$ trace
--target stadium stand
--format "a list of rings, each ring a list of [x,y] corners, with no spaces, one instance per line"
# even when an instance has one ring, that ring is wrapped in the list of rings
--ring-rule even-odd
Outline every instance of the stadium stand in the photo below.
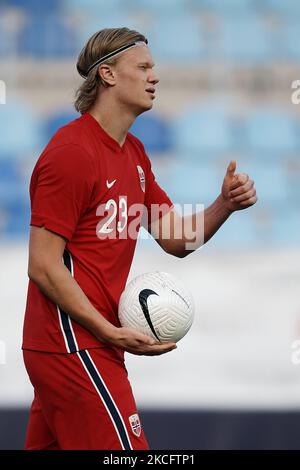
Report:
[[[299,2],[292,0],[281,2],[277,0],[228,0],[224,2],[213,0],[120,1],[76,0],[40,2],[36,0],[0,2],[0,62],[6,66],[6,59],[13,61],[6,73],[13,78],[18,90],[18,76],[23,77],[27,70],[38,70],[39,78],[31,90],[29,81],[25,102],[17,98],[1,108],[2,133],[0,159],[1,179],[0,206],[6,220],[10,220],[10,211],[28,214],[28,205],[22,205],[31,169],[42,148],[58,128],[78,115],[70,109],[71,94],[70,86],[77,85],[68,70],[73,69],[76,55],[89,35],[101,27],[127,25],[140,29],[148,35],[154,58],[162,72],[167,85],[161,80],[162,91],[168,94],[168,101],[162,102],[163,113],[156,110],[139,117],[130,130],[144,142],[147,151],[156,162],[165,161],[160,181],[178,202],[199,202],[199,196],[207,205],[217,195],[225,166],[232,157],[237,159],[241,170],[248,171],[256,179],[261,205],[260,217],[275,221],[268,232],[272,244],[281,243],[281,234],[285,241],[296,242],[291,233],[283,232],[276,222],[282,206],[288,201],[292,206],[292,219],[296,222],[300,196],[298,187],[300,138],[300,122],[295,110],[286,104],[281,106],[277,98],[285,93],[286,79],[284,75],[276,90],[275,83],[263,87],[270,77],[277,79],[270,71],[283,62],[282,75],[292,73],[300,58],[300,47],[297,38],[299,22],[294,12],[299,10]],[[245,225],[250,227],[248,240],[263,245],[265,238],[264,231],[257,228],[258,224],[250,214]],[[70,75],[70,85],[66,84],[61,106],[51,105],[56,95],[55,80],[66,76]],[[22,238],[29,230],[23,222],[8,229],[3,223],[0,228],[0,235],[13,232]],[[235,224],[230,224],[219,236],[219,242],[227,246],[236,230]],[[220,82],[232,86],[224,104],[226,92],[216,88],[216,79],[220,73]],[[42,104],[36,94],[40,78],[48,99]],[[239,101],[242,92],[249,103]],[[246,76],[252,82],[250,87],[244,81]],[[44,75],[38,64],[45,67]],[[15,133],[10,132],[12,121]],[[267,89],[268,99],[262,93]],[[176,107],[176,101],[185,103]],[[171,63],[172,73],[167,75]]]

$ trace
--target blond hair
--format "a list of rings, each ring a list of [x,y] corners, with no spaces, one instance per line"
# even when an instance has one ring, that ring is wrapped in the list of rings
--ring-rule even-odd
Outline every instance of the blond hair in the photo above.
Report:
[[[146,37],[139,32],[125,28],[109,28],[98,31],[89,39],[81,51],[78,58],[76,66],[79,73],[85,76],[89,68],[93,64],[102,57],[126,45],[136,41],[143,41],[147,42]],[[100,87],[108,87],[107,83],[100,78],[97,66],[88,73],[86,78],[76,91],[74,105],[76,110],[82,114],[89,110],[96,100],[98,93]],[[110,58],[105,63],[112,65],[116,64],[120,56]]]

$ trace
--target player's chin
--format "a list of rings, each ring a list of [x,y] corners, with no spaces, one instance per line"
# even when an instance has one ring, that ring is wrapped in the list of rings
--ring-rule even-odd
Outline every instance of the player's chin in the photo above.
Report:
[[[153,99],[151,95],[150,96],[147,101],[146,99],[144,102],[145,109],[150,110],[148,109],[152,109],[154,101],[154,97]]]
[[[143,103],[143,107],[144,111],[152,109],[153,105],[153,101],[148,100]]]
[[[151,102],[143,102],[141,105],[141,102],[138,108],[138,112],[137,115],[141,114],[152,109],[153,105],[153,103]]]

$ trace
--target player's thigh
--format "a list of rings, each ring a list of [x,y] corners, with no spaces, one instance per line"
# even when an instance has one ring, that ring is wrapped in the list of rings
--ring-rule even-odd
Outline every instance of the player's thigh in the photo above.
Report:
[[[40,402],[36,393],[31,406],[29,420],[26,433],[24,449],[27,450],[58,450],[59,448],[55,438],[53,435],[51,430],[45,419]]]
[[[72,354],[51,354],[26,351],[26,365],[31,381],[38,393],[42,408],[46,418],[57,439],[58,444],[61,449],[144,449],[148,447],[138,417],[135,403],[122,356],[112,348],[101,348],[88,351],[82,351]]]
[[[83,351],[79,352],[78,356],[85,371],[87,377],[96,393],[95,406],[93,418],[96,426],[100,415],[102,416],[101,420],[106,423],[106,429],[100,437],[102,443],[106,441],[104,448],[109,449],[133,449],[140,450],[149,448],[142,427],[123,358],[114,350],[109,348],[102,348]]]

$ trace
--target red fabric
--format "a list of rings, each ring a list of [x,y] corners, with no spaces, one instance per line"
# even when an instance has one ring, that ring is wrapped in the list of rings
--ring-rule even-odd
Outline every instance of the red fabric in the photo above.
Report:
[[[102,396],[88,374],[78,353],[68,354],[59,354],[25,350],[23,354],[27,371],[35,390],[35,395],[31,409],[25,444],[25,450],[123,450],[125,445],[120,423],[113,421],[112,416],[105,406]],[[138,428],[141,432],[139,437],[133,430],[129,418],[136,415],[137,411],[122,355],[112,348],[100,348],[87,351],[111,396],[115,407],[119,412],[123,422],[123,430],[126,429],[131,448],[137,450],[148,449],[148,445],[142,428]]]
[[[152,203],[166,204],[165,211],[170,209],[172,203],[166,194],[155,181],[150,162],[140,141],[128,133],[123,148],[102,129],[98,123],[88,112],[59,130],[50,141],[38,160],[32,174],[30,186],[31,207],[32,211],[31,225],[46,228],[64,237],[67,241],[66,248],[72,257],[74,272],[74,277],[91,302],[99,312],[115,325],[119,325],[117,313],[119,298],[125,286],[135,250],[136,240],[124,235],[135,218],[128,210],[134,203],[145,204],[149,209]],[[23,339],[23,349],[53,352],[66,352],[67,349],[59,319],[57,308],[39,289],[35,283],[29,280]],[[71,324],[76,340],[76,350],[98,347],[102,344],[88,331],[72,320]],[[127,227],[113,239],[103,235],[100,239],[95,232],[101,228],[108,215],[115,215],[113,222],[119,221],[121,228],[125,225],[125,205],[127,201]],[[107,204],[106,211],[100,215],[97,209],[102,204]],[[146,182],[143,189],[143,174]]]

